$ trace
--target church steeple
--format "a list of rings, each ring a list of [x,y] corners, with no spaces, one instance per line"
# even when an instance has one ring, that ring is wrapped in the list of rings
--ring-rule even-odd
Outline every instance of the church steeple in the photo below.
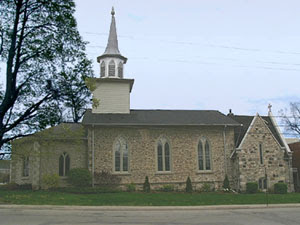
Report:
[[[127,58],[121,55],[121,54],[118,47],[117,30],[116,32],[115,12],[113,6],[112,9],[111,14],[112,16],[109,34],[108,41],[105,51],[102,55],[97,57],[97,61],[100,65],[100,77],[103,78],[123,78],[123,64],[125,64],[127,60]]]
[[[123,76],[123,64],[125,64],[128,59],[121,55],[118,46],[117,33],[116,29],[115,14],[114,8],[113,7],[111,13],[112,17],[107,46],[104,52],[101,56],[97,57],[97,61],[100,65],[100,78],[94,78],[93,80],[95,85],[92,89],[93,99],[97,100],[98,104],[94,104],[92,109],[92,113],[98,114],[130,114],[130,94],[134,83],[134,79],[125,79]]]
[[[118,48],[118,44],[116,28],[115,17],[114,18],[115,12],[113,6],[111,12],[112,18],[110,28],[109,36],[107,46],[105,51],[104,54],[108,54],[121,55]]]

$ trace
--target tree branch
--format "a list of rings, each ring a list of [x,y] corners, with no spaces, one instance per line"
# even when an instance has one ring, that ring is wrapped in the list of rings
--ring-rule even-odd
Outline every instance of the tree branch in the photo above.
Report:
[[[4,129],[4,132],[6,132],[11,130],[16,127],[19,123],[27,119],[27,117],[28,117],[37,110],[42,103],[50,99],[51,98],[51,94],[48,94],[38,102],[33,105],[26,110],[21,116],[10,125]]]

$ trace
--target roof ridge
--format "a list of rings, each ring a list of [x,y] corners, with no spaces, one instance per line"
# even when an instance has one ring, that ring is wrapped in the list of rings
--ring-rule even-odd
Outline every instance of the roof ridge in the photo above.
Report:
[[[130,109],[130,111],[206,111],[210,112],[208,111],[217,112],[221,112],[217,110],[203,110],[187,109]]]

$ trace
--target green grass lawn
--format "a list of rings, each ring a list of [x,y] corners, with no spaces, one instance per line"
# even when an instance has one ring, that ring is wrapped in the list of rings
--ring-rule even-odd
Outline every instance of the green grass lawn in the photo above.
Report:
[[[191,194],[185,193],[149,193],[127,192],[93,194],[76,194],[48,191],[31,191],[27,190],[17,191],[12,191],[0,190],[0,204],[19,204],[42,205],[72,205],[109,206],[186,206],[209,205],[220,205],[243,204],[266,204],[266,195],[262,193],[256,194],[245,194],[211,193],[195,193]],[[269,194],[269,204],[290,203],[300,203],[300,193],[291,193],[282,195],[278,194]]]

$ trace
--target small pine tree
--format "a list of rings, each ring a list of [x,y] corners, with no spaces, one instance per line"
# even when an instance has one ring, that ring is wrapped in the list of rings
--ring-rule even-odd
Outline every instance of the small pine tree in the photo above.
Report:
[[[193,190],[192,183],[190,177],[188,177],[186,181],[186,191],[187,193],[191,193]]]
[[[230,185],[229,180],[227,175],[226,173],[225,178],[223,182],[223,188],[225,189],[229,189],[230,191]]]
[[[145,181],[143,185],[143,191],[146,192],[150,192],[150,185],[149,181],[148,176],[146,176]]]

